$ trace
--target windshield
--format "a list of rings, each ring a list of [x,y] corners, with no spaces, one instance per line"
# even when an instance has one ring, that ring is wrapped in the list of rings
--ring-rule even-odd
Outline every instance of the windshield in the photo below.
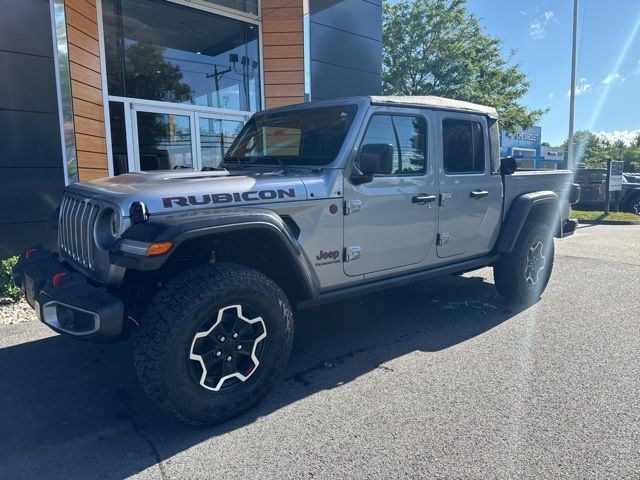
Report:
[[[238,138],[231,147],[225,158],[225,164],[244,164],[324,166],[332,162],[338,154],[354,119],[357,109],[356,105],[344,105],[340,106],[323,107],[274,113],[255,116],[249,121]]]

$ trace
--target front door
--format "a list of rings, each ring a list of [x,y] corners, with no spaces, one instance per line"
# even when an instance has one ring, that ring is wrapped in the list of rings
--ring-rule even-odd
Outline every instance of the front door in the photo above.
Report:
[[[486,254],[491,250],[500,225],[502,196],[501,176],[492,172],[490,158],[490,146],[486,118],[481,116],[438,112],[440,134],[438,153],[439,163],[439,217],[437,247],[437,256],[441,258],[470,257]]]
[[[231,143],[244,124],[246,117],[230,115],[214,115],[187,109],[158,107],[142,104],[132,106],[132,127],[134,171],[165,170],[199,170],[218,167]]]
[[[372,114],[359,146],[367,144],[384,144],[393,146],[393,160],[389,174],[374,176],[371,182],[356,186],[346,178],[344,195],[345,205],[344,228],[345,260],[343,269],[348,276],[355,276],[417,264],[423,260],[434,242],[436,223],[436,185],[427,137],[429,116],[419,110],[405,110],[401,113],[382,107]],[[355,167],[359,164],[356,156]]]

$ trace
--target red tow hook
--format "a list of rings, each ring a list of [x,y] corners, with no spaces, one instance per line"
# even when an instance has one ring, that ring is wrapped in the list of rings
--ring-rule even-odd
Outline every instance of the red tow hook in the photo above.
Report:
[[[55,274],[52,278],[51,283],[53,287],[57,287],[61,282],[63,278],[67,275],[67,272],[60,272]]]
[[[25,259],[29,260],[34,253],[38,251],[38,249],[36,248],[29,248],[25,253]]]

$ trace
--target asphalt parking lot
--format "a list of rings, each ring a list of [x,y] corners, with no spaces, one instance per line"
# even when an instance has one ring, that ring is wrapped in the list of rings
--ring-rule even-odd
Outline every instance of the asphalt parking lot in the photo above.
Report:
[[[548,290],[538,304],[522,312],[504,302],[495,292],[489,269],[413,285],[304,312],[298,319],[294,351],[284,378],[258,409],[220,426],[204,429],[189,428],[165,416],[145,397],[133,374],[130,344],[94,346],[53,335],[46,327],[32,321],[0,328],[0,479],[234,478],[560,478],[640,478],[640,226],[584,226],[571,238],[556,242],[556,264]]]

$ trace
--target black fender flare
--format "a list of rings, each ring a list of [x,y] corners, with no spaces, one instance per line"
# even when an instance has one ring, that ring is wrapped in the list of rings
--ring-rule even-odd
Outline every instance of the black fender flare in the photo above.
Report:
[[[220,209],[207,209],[198,211],[152,216],[148,221],[132,225],[122,235],[120,239],[110,252],[111,263],[134,270],[147,271],[156,270],[162,267],[180,245],[186,241],[215,234],[254,229],[267,230],[275,234],[284,247],[304,283],[304,287],[310,298],[316,298],[318,290],[318,280],[305,254],[296,238],[280,216],[269,210],[261,209],[236,209],[224,211]],[[172,242],[172,248],[165,254],[151,257],[140,254],[129,253],[121,250],[121,245],[127,241],[140,242],[140,244],[147,244],[165,242]]]
[[[554,204],[556,209],[559,209],[559,197],[554,191],[540,191],[522,194],[514,199],[503,222],[501,232],[496,245],[496,253],[500,254],[509,253],[513,250],[518,237],[525,223],[531,212],[543,205]]]

